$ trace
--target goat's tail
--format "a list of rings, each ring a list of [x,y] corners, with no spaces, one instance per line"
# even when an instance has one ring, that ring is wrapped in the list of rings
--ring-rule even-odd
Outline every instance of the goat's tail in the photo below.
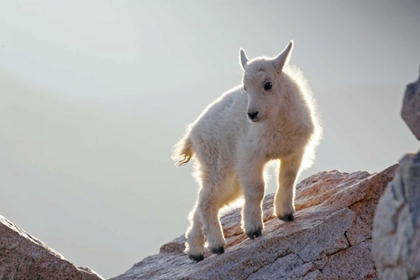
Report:
[[[189,137],[189,133],[188,133],[173,147],[172,159],[175,163],[176,165],[181,166],[185,165],[189,162],[192,157],[194,153],[192,143]]]

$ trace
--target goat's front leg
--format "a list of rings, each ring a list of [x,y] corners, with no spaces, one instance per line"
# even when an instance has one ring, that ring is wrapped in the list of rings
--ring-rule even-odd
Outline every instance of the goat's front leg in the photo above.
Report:
[[[243,189],[245,200],[242,213],[242,223],[243,229],[249,238],[253,239],[262,235],[263,224],[262,211],[262,202],[264,197],[265,187],[263,176],[263,169],[264,163],[253,160],[246,161],[241,164],[239,172],[239,179]]]
[[[293,221],[294,219],[295,205],[294,207],[295,192],[295,188],[296,178],[298,177],[301,164],[303,156],[303,153],[298,153],[285,158],[281,159],[278,182],[278,188],[275,195],[274,206],[274,214],[280,219],[284,221]]]

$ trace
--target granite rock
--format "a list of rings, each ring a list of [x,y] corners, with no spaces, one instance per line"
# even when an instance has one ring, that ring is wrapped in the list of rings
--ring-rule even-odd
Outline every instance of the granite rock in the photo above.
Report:
[[[401,161],[393,180],[387,187],[378,205],[374,219],[373,238],[373,255],[380,279],[420,279],[420,153],[406,155]]]
[[[54,280],[93,280],[104,279],[90,269],[82,267],[76,267],[57,252],[52,249],[45,244],[14,224],[4,217],[0,215],[0,279],[5,280],[11,279],[16,280],[27,280],[31,279]]]
[[[406,90],[404,96],[402,109],[401,116],[418,140],[420,140],[420,76],[419,79],[416,81],[407,85]]]
[[[273,194],[267,195],[263,201],[264,215],[264,225],[263,236],[252,240],[248,239],[240,227],[240,209],[234,209],[222,216],[221,220],[227,244],[225,253],[220,255],[212,255],[208,252],[205,259],[198,263],[192,261],[183,253],[185,240],[183,235],[162,246],[159,254],[147,257],[135,265],[125,273],[110,279],[117,280],[154,279],[338,279],[376,279],[376,270],[371,254],[371,234],[374,210],[386,186],[392,179],[397,166],[394,165],[379,173],[371,174],[364,172],[347,173],[334,170],[319,173],[304,180],[298,184],[296,194],[296,210],[295,221],[285,223],[272,216]]]

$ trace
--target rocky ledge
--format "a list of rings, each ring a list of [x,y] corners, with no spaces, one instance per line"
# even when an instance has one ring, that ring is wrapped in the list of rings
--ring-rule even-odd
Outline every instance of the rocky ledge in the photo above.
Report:
[[[4,217],[0,215],[0,279],[5,280],[9,279],[18,280],[40,279],[45,280],[80,280],[97,280],[102,278],[89,268],[77,267],[68,261],[61,255],[49,247],[45,244],[14,224]]]
[[[397,164],[379,173],[371,174],[363,171],[352,173],[333,171],[322,172],[305,179],[297,186],[296,199],[296,217],[295,221],[285,223],[272,216],[273,195],[267,195],[264,200],[264,227],[263,236],[252,240],[248,239],[240,227],[240,209],[233,209],[221,218],[223,228],[227,244],[225,253],[221,255],[212,255],[208,252],[205,259],[198,263],[192,261],[183,253],[185,240],[183,235],[162,246],[159,254],[148,257],[136,264],[125,273],[112,279],[116,280],[153,279],[338,279],[377,279],[376,270],[371,254],[372,240],[372,226],[374,213],[379,200],[386,186],[393,178]]]

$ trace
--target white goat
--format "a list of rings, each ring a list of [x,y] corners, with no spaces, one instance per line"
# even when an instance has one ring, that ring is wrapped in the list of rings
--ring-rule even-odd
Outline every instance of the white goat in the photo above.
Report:
[[[187,133],[174,147],[173,159],[179,165],[185,165],[195,153],[196,161],[196,177],[200,187],[197,202],[190,216],[191,224],[186,234],[187,238],[186,252],[191,260],[200,261],[204,259],[204,244],[207,239],[209,249],[216,254],[224,253],[225,242],[218,214],[220,209],[243,195],[245,199],[242,214],[242,225],[245,232],[251,239],[261,236],[263,227],[262,210],[262,201],[265,193],[264,170],[266,163],[272,160],[280,160],[278,187],[274,202],[274,214],[283,221],[294,221],[294,210],[295,183],[303,162],[308,163],[312,158],[314,149],[321,136],[321,129],[315,111],[315,104],[310,90],[300,71],[287,65],[293,46],[292,40],[283,52],[275,58],[258,57],[250,61],[247,57],[244,50],[240,48],[240,63],[244,72],[243,77],[243,84],[228,91],[207,107],[194,123],[188,127]]]

